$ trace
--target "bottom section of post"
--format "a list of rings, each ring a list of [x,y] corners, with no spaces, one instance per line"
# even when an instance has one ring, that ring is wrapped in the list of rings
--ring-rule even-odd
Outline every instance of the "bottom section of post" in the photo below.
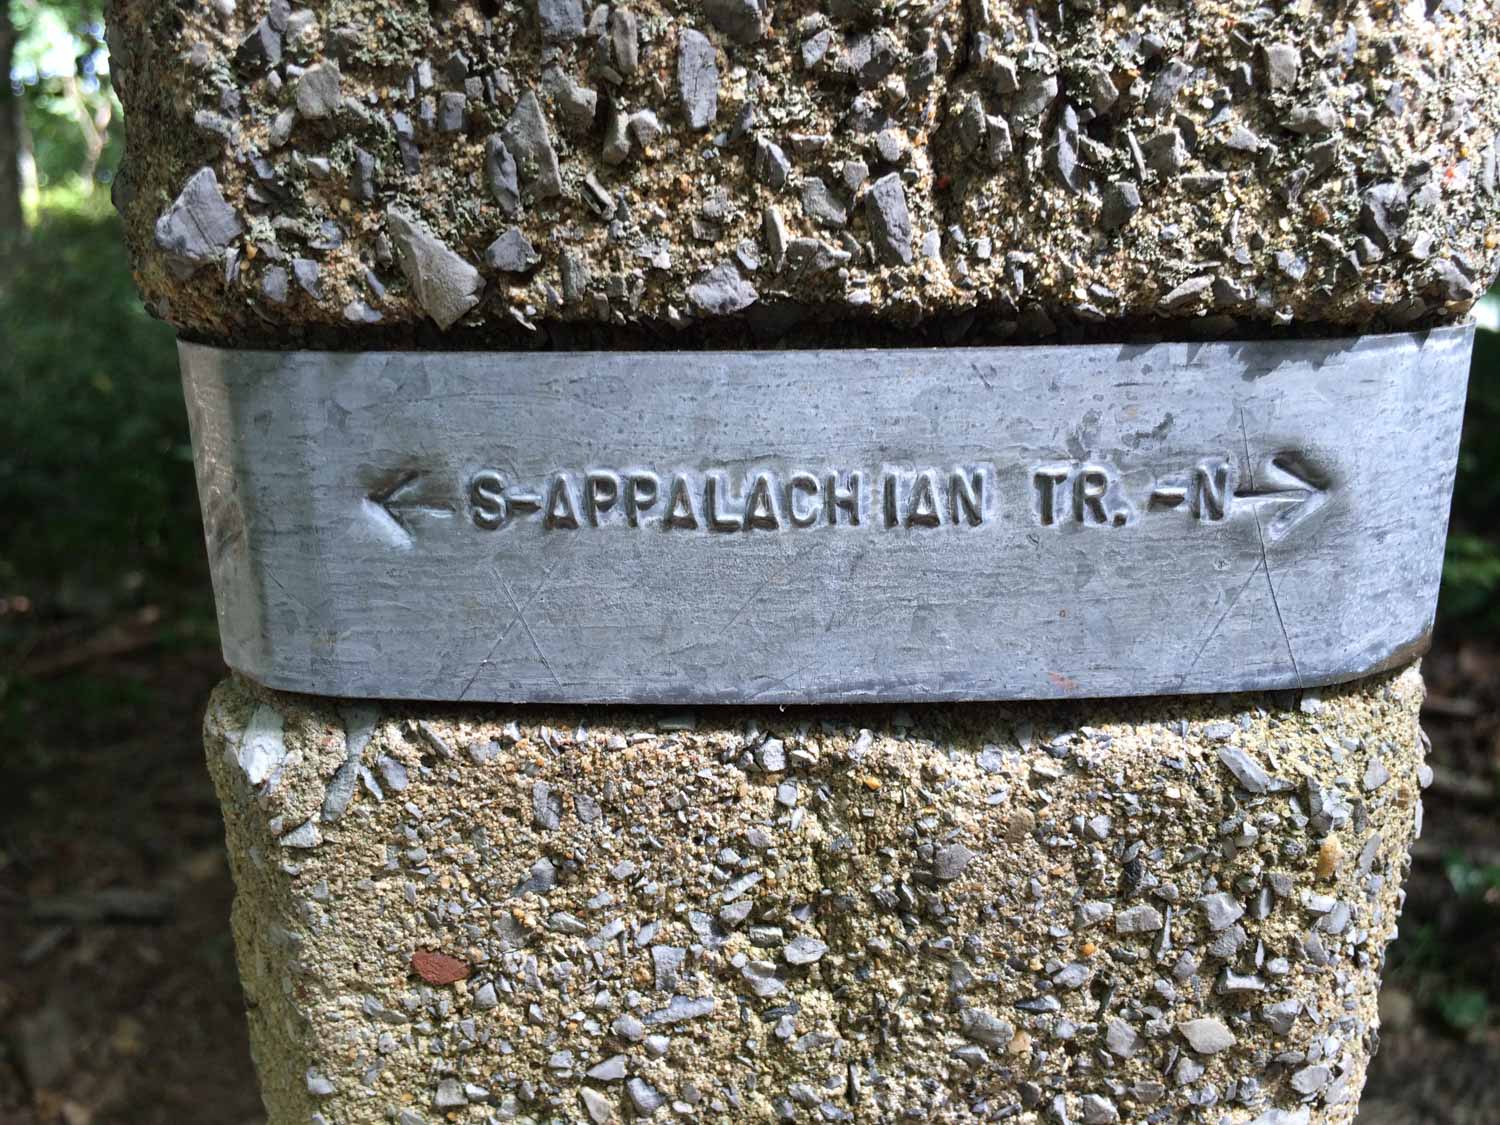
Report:
[[[1376,996],[1386,943],[1394,937],[1422,781],[1421,678],[1414,669],[1315,692],[1038,705],[668,711],[379,705],[274,694],[235,679],[216,690],[205,721],[208,758],[222,801],[237,892],[234,923],[254,1050],[272,1125],[518,1121],[912,1121],[1341,1123],[1353,1120],[1376,1035]]]

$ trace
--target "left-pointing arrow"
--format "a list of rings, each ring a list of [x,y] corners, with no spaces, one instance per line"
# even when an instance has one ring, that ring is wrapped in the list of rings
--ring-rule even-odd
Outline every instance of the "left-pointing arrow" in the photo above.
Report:
[[[391,485],[376,489],[367,496],[367,505],[383,515],[403,537],[405,542],[409,542],[415,537],[409,518],[415,514],[423,514],[438,518],[451,518],[455,512],[452,503],[427,501],[413,495],[416,486],[421,477],[421,473],[411,472],[402,475]]]

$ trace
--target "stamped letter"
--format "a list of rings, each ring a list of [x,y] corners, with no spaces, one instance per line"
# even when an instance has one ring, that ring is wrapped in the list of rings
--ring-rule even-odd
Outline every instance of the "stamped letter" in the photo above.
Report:
[[[704,510],[709,530],[720,532],[731,532],[740,530],[742,526],[740,517],[734,513],[721,511],[721,505],[728,499],[729,487],[725,473],[711,472],[706,475],[704,490]]]
[[[472,479],[470,485],[470,499],[472,519],[476,527],[482,530],[495,530],[503,526],[507,517],[507,505],[505,500],[503,479],[497,471],[487,469],[479,472]]]
[[[934,528],[942,525],[936,496],[937,490],[936,474],[934,470],[928,469],[918,473],[910,495],[905,521],[907,528],[922,527]]]
[[[1090,519],[1099,524],[1108,524],[1110,519],[1103,502],[1109,487],[1109,477],[1105,470],[1097,466],[1087,465],[1081,467],[1074,478],[1074,517],[1080,523],[1087,523]]]
[[[1221,459],[1210,459],[1199,463],[1194,473],[1192,510],[1198,518],[1210,521],[1224,520],[1233,495],[1233,484],[1230,463]]]
[[[554,477],[550,486],[546,506],[544,525],[547,530],[564,529],[578,529],[577,503],[573,494],[573,489],[567,473],[558,473]]]
[[[785,488],[785,506],[790,524],[796,528],[810,528],[817,522],[818,508],[816,502],[804,509],[799,507],[797,500],[798,493],[813,497],[815,502],[819,489],[817,478],[810,473],[799,471],[791,474]]]
[[[755,478],[746,496],[745,526],[746,530],[758,529],[775,531],[780,529],[773,498],[771,473],[761,472]]]
[[[664,527],[670,529],[697,530],[700,524],[694,510],[688,482],[686,475],[678,472],[673,478],[670,493],[667,513],[664,520]]]
[[[656,505],[659,493],[659,478],[653,473],[643,471],[629,474],[626,482],[624,503],[628,527],[638,527],[641,514]]]
[[[862,474],[858,472],[851,472],[845,475],[844,487],[840,487],[839,475],[835,472],[830,472],[827,477],[825,494],[827,519],[830,526],[838,526],[840,509],[848,515],[848,521],[851,526],[859,526],[861,521]]]
[[[599,515],[613,507],[619,496],[619,478],[609,471],[597,471],[588,473],[585,482],[584,503],[586,516],[591,527],[599,527]]]
[[[1059,486],[1065,482],[1069,475],[1069,468],[1061,466],[1045,466],[1035,469],[1033,479],[1038,499],[1040,522],[1045,526],[1051,526],[1057,523],[1059,516]]]
[[[949,483],[949,503],[951,523],[956,527],[965,521],[972,527],[982,524],[984,511],[984,470],[980,468],[970,469],[967,476],[963,468],[952,470]]]

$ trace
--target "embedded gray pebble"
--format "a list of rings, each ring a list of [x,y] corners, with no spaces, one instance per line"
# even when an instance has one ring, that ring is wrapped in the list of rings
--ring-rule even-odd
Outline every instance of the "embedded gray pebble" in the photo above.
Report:
[[[965,1008],[960,1014],[960,1029],[963,1035],[976,1041],[999,1047],[1007,1046],[1015,1034],[1015,1029],[1012,1023],[988,1011],[977,1008]]]
[[[792,940],[787,946],[784,952],[785,958],[789,964],[801,966],[815,963],[823,958],[828,949],[827,944],[817,939],[806,937],[799,937]]]
[[[439,99],[437,118],[437,127],[440,132],[447,133],[461,132],[465,127],[467,120],[467,96],[461,92],[445,92]]]
[[[260,291],[263,297],[269,302],[276,305],[284,304],[288,298],[290,278],[286,268],[279,266],[271,266],[264,270],[261,278]]]
[[[528,91],[517,101],[515,109],[501,133],[505,148],[514,158],[526,190],[538,199],[549,199],[562,193],[562,183],[557,155],[552,143],[542,108],[534,92]],[[491,190],[498,190],[492,179]]]
[[[284,847],[303,849],[308,849],[316,847],[322,843],[322,833],[316,821],[310,820],[281,837],[279,843]]]
[[[1227,893],[1218,893],[1202,897],[1199,902],[1210,930],[1217,932],[1231,926],[1244,915],[1244,907]]]
[[[234,210],[225,200],[213,168],[200,169],[189,178],[173,203],[155,223],[155,244],[169,256],[180,275],[185,276],[203,266],[217,261],[224,250],[243,233],[244,228]]]
[[[657,1089],[641,1078],[633,1077],[626,1082],[626,1090],[632,1105],[637,1113],[644,1117],[649,1117],[653,1115],[666,1104],[666,1100]]]
[[[763,138],[758,138],[756,142],[753,168],[758,179],[772,188],[780,188],[786,185],[791,169],[791,163],[780,146]]]
[[[535,0],[537,19],[543,41],[555,44],[579,38],[584,32],[584,14],[581,0]]]
[[[292,261],[292,274],[301,289],[309,296],[318,300],[321,296],[319,287],[320,267],[315,260],[304,258],[297,258]]]
[[[764,17],[759,0],[704,0],[703,6],[713,26],[738,44],[751,44],[757,42],[764,34]]]
[[[1178,1025],[1178,1030],[1191,1048],[1199,1054],[1210,1055],[1226,1050],[1235,1044],[1236,1038],[1224,1024],[1218,1020],[1209,1018],[1202,1018],[1183,1022]]]
[[[615,1120],[612,1104],[608,1098],[589,1087],[582,1087],[579,1092],[580,1100],[594,1125],[604,1125]]]
[[[898,174],[892,172],[873,183],[866,193],[866,211],[872,236],[881,259],[890,264],[911,264],[913,258],[912,247],[912,225],[904,191]]]
[[[1105,1041],[1106,1046],[1114,1055],[1127,1059],[1134,1055],[1140,1043],[1140,1036],[1134,1029],[1120,1019],[1111,1019],[1107,1026]]]
[[[1225,746],[1219,750],[1219,759],[1240,785],[1250,793],[1259,795],[1267,792],[1271,784],[1270,777],[1258,763],[1244,750],[1237,746]]]
[[[959,878],[972,861],[976,858],[975,854],[963,844],[953,844],[939,849],[934,858],[934,877],[941,881],[947,882]]]
[[[235,761],[245,780],[252,786],[261,786],[274,777],[286,760],[284,717],[276,708],[265,705],[255,708],[240,736],[231,747]]]
[[[296,105],[298,113],[304,118],[319,119],[333,115],[338,110],[341,99],[341,76],[337,65],[331,62],[318,64],[305,70],[296,83]]]
[[[724,315],[747,308],[759,298],[754,286],[744,279],[735,264],[727,262],[715,267],[700,277],[687,291],[688,299],[700,310],[719,315]]]
[[[1140,904],[1119,912],[1115,916],[1115,931],[1122,935],[1129,935],[1155,932],[1162,929],[1164,922],[1161,912],[1149,904]]]
[[[485,180],[495,201],[507,215],[515,215],[520,211],[521,201],[519,176],[515,160],[503,138],[497,134],[487,138],[485,152]]]
[[[802,207],[804,215],[818,225],[834,228],[841,228],[848,224],[848,208],[836,197],[823,180],[817,177],[807,177],[802,181],[801,192]]]
[[[1133,182],[1121,181],[1109,184],[1105,191],[1103,206],[1100,217],[1100,225],[1107,231],[1119,230],[1141,209],[1142,203],[1139,190]]]
[[[719,76],[715,50],[711,42],[700,32],[686,28],[678,32],[677,87],[683,113],[690,129],[698,131],[707,129],[717,118]]]
[[[241,42],[236,53],[236,63],[249,71],[261,71],[280,64],[282,55],[282,37],[267,19],[261,19]]]
[[[387,227],[402,270],[428,315],[443,329],[448,329],[478,304],[483,281],[478,271],[429,232],[420,221],[392,207],[386,214]]]
[[[505,272],[520,273],[529,270],[540,261],[540,256],[520,228],[511,227],[492,243],[486,250],[485,259],[487,265],[492,269]]]

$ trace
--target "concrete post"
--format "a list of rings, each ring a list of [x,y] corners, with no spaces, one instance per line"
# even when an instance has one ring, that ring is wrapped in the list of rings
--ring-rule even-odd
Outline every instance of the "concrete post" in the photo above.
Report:
[[[231,678],[211,701],[205,733],[239,891],[234,921],[257,1063],[273,1123],[700,1120],[1348,1122],[1377,1034],[1375,991],[1421,806],[1420,676],[1411,668],[1322,692],[1079,704],[670,712],[397,706],[288,696]],[[568,348],[853,345],[1361,332],[1444,324],[1461,317],[1500,265],[1496,218],[1499,11],[1494,3],[1096,6],[647,4],[509,3],[117,3],[110,37],[129,111],[130,153],[117,188],[146,302],[191,338],[229,346]]]

